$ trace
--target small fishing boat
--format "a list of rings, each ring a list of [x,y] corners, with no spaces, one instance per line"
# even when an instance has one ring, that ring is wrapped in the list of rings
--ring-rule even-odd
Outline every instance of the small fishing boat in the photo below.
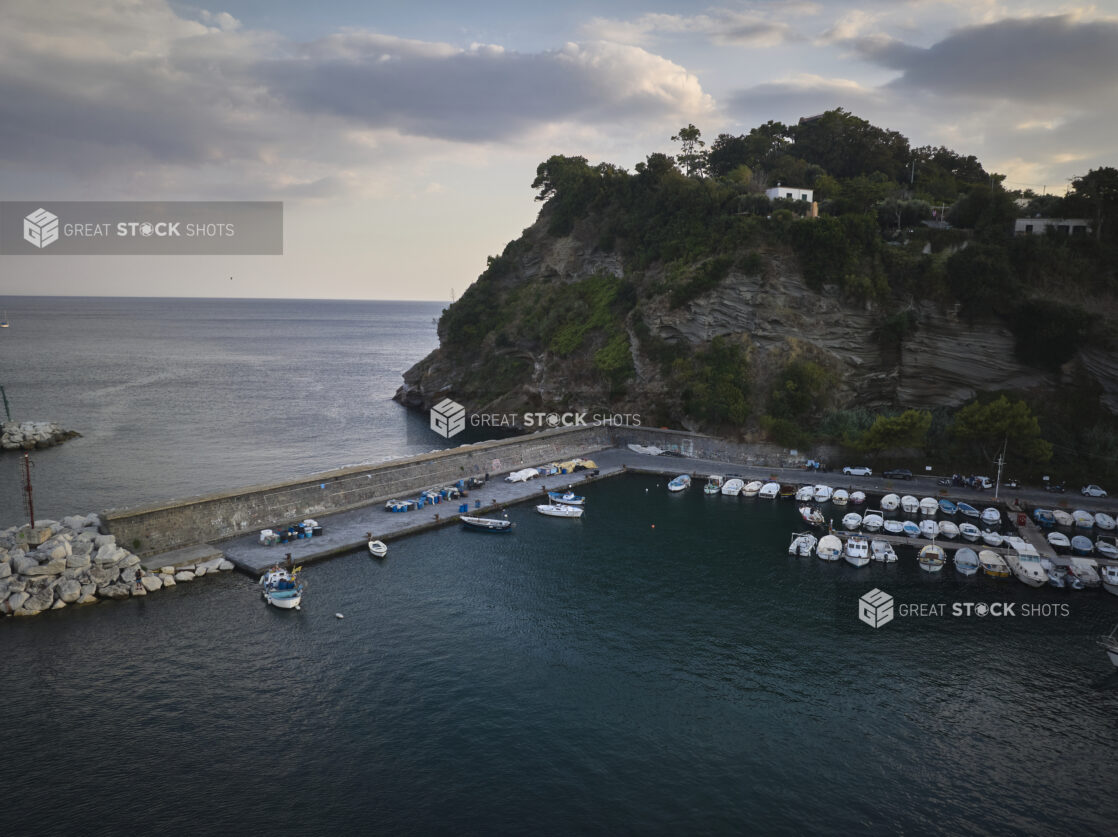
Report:
[[[1093,528],[1095,521],[1094,515],[1082,509],[1077,509],[1072,512],[1072,517],[1076,528],[1087,529]]]
[[[834,491],[831,498],[832,503],[837,506],[846,506],[849,500],[849,493],[844,489],[841,488]]]
[[[728,478],[721,487],[721,494],[729,496],[739,496],[744,488],[744,482],[739,478]]]
[[[10,325],[6,315],[6,309],[1,320],[0,318],[0,328],[6,328],[10,327]]]
[[[850,493],[849,498],[850,505],[862,505],[866,500],[866,495],[863,491],[857,490]]]
[[[816,554],[820,559],[828,561],[837,561],[842,557],[843,547],[842,541],[835,535],[829,534],[822,537],[819,541],[816,548]]]
[[[806,523],[815,527],[823,526],[826,522],[822,513],[817,508],[807,505],[799,507],[799,512]]]
[[[914,522],[910,521],[902,521],[902,531],[906,536],[914,538],[920,537],[921,533],[920,526]]]
[[[585,502],[585,497],[577,495],[570,491],[562,493],[558,492],[548,492],[548,496],[553,502],[565,505],[582,506]]]
[[[668,484],[668,490],[671,492],[680,492],[690,487],[691,483],[691,479],[689,475],[681,474],[672,479]]]
[[[978,519],[981,514],[979,510],[969,504],[960,501],[955,504],[958,512],[969,518]]]
[[[940,512],[948,516],[954,516],[957,511],[957,507],[955,503],[950,500],[944,498],[939,500],[938,504]]]
[[[892,563],[898,560],[895,550],[887,541],[876,539],[871,541],[871,551],[873,560],[879,562]]]
[[[983,531],[981,537],[986,546],[997,547],[1003,546],[1003,538],[1000,533],[988,531]]]
[[[1054,509],[1052,512],[1056,525],[1064,527],[1069,527],[1073,526],[1075,522],[1073,516],[1068,512],[1062,509]]]
[[[900,504],[900,497],[894,493],[890,493],[883,497],[880,504],[883,511],[896,511]]]
[[[1085,587],[1092,588],[1100,586],[1101,580],[1097,570],[1098,564],[1094,559],[1083,557],[1073,557],[1070,561],[1069,572],[1075,576]]]
[[[1085,556],[1092,554],[1094,550],[1094,546],[1091,540],[1085,536],[1081,535],[1077,535],[1071,538],[1070,545],[1072,550],[1076,555]]]
[[[781,484],[778,493],[779,498],[784,499],[792,499],[796,496],[797,490],[796,486],[791,484]]]
[[[810,557],[818,542],[814,534],[808,532],[794,533],[794,535],[788,551],[790,555],[797,555],[801,557]]]
[[[1097,644],[1105,650],[1112,664],[1118,668],[1118,634],[1118,626],[1113,629],[1109,635],[1100,637],[1096,640]]]
[[[1069,551],[1071,547],[1069,538],[1064,533],[1053,531],[1047,534],[1047,540],[1052,547],[1058,552],[1065,552]]]
[[[854,566],[859,567],[865,566],[870,562],[869,544],[866,538],[858,535],[852,535],[847,540],[845,547],[844,556],[846,561]]]
[[[808,485],[800,487],[795,494],[795,500],[799,502],[811,502],[814,497],[814,486]]]
[[[1033,510],[1033,518],[1035,523],[1042,529],[1050,529],[1054,527],[1055,523],[1055,518],[1051,510],[1038,508]]]
[[[1096,538],[1094,546],[1097,553],[1101,558],[1112,560],[1118,560],[1118,545],[1114,536],[1100,535]]]
[[[954,553],[953,561],[956,571],[965,576],[972,576],[976,574],[979,568],[979,560],[976,552],[968,547],[962,547]]]
[[[904,495],[900,501],[901,508],[904,513],[914,514],[919,511],[919,500],[915,497],[911,495]]]
[[[758,493],[758,497],[764,499],[774,499],[778,496],[780,489],[780,484],[777,482],[768,482],[762,486]]]
[[[903,528],[904,522],[897,520],[890,520],[888,519],[883,521],[883,528],[886,533],[895,535],[899,535],[903,533]]]
[[[514,524],[508,519],[487,518],[463,515],[458,519],[468,528],[481,531],[496,533],[503,533],[511,531]]]
[[[763,487],[764,483],[758,480],[754,480],[744,484],[741,491],[741,495],[747,497],[757,497]]]
[[[300,609],[302,596],[305,586],[298,574],[300,567],[290,571],[274,565],[271,569],[260,578],[259,583],[262,588],[262,597],[267,604],[281,609]]]
[[[367,545],[369,552],[375,557],[385,557],[389,548],[381,540],[370,540]]]
[[[996,578],[1005,578],[1009,576],[1010,572],[1009,567],[1005,560],[998,554],[990,550],[981,550],[978,554],[979,561],[984,573],[988,576]]]
[[[952,520],[939,521],[939,532],[940,536],[953,540],[959,536],[959,527]]]
[[[1048,585],[1057,589],[1064,589],[1066,585],[1067,571],[1063,567],[1053,564],[1049,559],[1042,559],[1042,564],[1048,576]]]
[[[582,507],[557,504],[545,504],[536,506],[537,512],[546,516],[570,518],[581,518],[584,512]]]
[[[924,537],[930,539],[934,539],[939,536],[939,525],[935,520],[926,518],[920,521],[919,526],[920,534]]]
[[[820,484],[814,487],[814,501],[817,503],[821,503],[829,501],[833,494],[833,489],[829,486]]]
[[[938,572],[942,570],[945,562],[945,552],[941,547],[933,543],[923,547],[918,554],[918,562],[922,570],[929,572]]]
[[[862,516],[854,511],[845,515],[842,519],[843,528],[849,531],[857,531],[862,525]]]
[[[1073,573],[1071,571],[1068,567],[1064,579],[1067,589],[1072,590],[1083,590],[1085,587],[1081,580]]]
[[[1111,594],[1118,595],[1118,565],[1103,565],[1100,572],[1101,578],[1101,583],[1104,589]]]
[[[880,531],[884,524],[884,520],[883,516],[876,512],[870,511],[862,518],[862,526],[863,530],[872,533]]]
[[[974,524],[967,522],[962,522],[959,526],[960,535],[969,542],[976,542],[981,536],[981,531]]]
[[[1116,523],[1115,518],[1108,514],[1101,512],[1094,513],[1095,525],[1100,529],[1104,531],[1114,531],[1116,527]]]
[[[992,526],[1000,525],[1001,521],[1001,513],[997,508],[991,507],[986,507],[981,513],[981,519],[983,523]]]
[[[720,475],[710,475],[704,487],[704,494],[716,494],[720,493],[724,480],[724,478]]]
[[[919,505],[920,512],[923,516],[930,517],[934,517],[939,510],[939,503],[935,498],[927,497],[920,500]]]

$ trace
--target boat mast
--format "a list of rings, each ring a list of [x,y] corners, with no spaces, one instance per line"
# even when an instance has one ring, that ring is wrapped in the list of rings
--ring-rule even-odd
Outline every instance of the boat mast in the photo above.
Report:
[[[1004,457],[1007,445],[1007,436],[1003,444],[1003,449],[996,461],[998,467],[997,472],[994,497],[997,502],[1000,488],[1000,480],[1004,463]]]
[[[25,484],[23,488],[25,503],[25,508],[29,516],[31,529],[35,529],[35,522],[32,497],[32,487],[30,475],[31,461],[28,453],[24,453],[24,470]]]

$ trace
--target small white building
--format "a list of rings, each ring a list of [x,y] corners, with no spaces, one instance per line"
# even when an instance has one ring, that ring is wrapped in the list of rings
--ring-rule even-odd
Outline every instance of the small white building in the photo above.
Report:
[[[777,186],[767,189],[764,193],[771,199],[775,199],[782,198],[792,200],[798,200],[810,203],[813,201],[813,190],[805,188],[784,186],[779,183]]]
[[[1090,233],[1089,221],[1085,219],[1038,218],[1018,218],[1015,222],[1015,235],[1045,235],[1049,229],[1053,229],[1058,233],[1064,235],[1086,235]]]

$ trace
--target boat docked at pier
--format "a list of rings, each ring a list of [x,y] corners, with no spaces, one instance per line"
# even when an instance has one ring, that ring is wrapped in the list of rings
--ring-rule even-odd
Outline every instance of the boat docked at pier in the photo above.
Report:
[[[904,533],[904,522],[899,520],[887,519],[883,521],[883,528],[886,533],[894,535],[900,535]]]
[[[1010,574],[1010,570],[1008,565],[1004,559],[998,553],[983,549],[978,554],[978,559],[985,575],[996,578],[1007,578]]]
[[[956,571],[965,576],[972,576],[976,574],[979,568],[979,561],[977,553],[972,549],[968,547],[963,547],[956,550],[953,557],[953,561]]]
[[[831,497],[831,502],[837,506],[846,506],[849,501],[849,493],[844,489],[839,488],[834,491]]]
[[[823,515],[818,509],[808,505],[799,507],[799,512],[804,521],[810,525],[815,527],[819,527],[824,525],[826,521]]]
[[[388,546],[379,540],[371,540],[367,542],[367,547],[371,555],[378,558],[386,557]]]
[[[842,541],[835,535],[828,534],[819,539],[816,549],[816,553],[819,558],[826,561],[837,561],[842,557],[843,549]]]
[[[917,538],[921,536],[921,530],[919,525],[915,522],[905,520],[901,525],[903,534],[912,538]]]
[[[945,553],[942,547],[933,543],[922,547],[918,554],[918,562],[921,569],[927,572],[938,572],[942,570],[945,562]]]
[[[967,503],[961,501],[956,503],[956,507],[958,512],[969,518],[974,519],[980,518],[981,514],[979,510]]]
[[[1070,540],[1064,533],[1053,531],[1047,533],[1046,538],[1048,542],[1056,552],[1066,552],[1070,550]]]
[[[957,538],[960,532],[958,526],[952,521],[949,520],[939,521],[939,535],[952,540]]]
[[[897,510],[900,504],[900,498],[896,493],[891,493],[884,496],[881,501],[880,504],[882,510],[888,512],[892,512]]]
[[[938,501],[939,510],[942,514],[953,517],[957,512],[957,507],[955,503],[948,499],[943,498]]]
[[[806,485],[798,488],[795,494],[795,500],[802,503],[814,501],[814,486]]]
[[[886,563],[894,563],[899,559],[892,545],[887,541],[879,539],[875,539],[871,541],[871,554],[874,561]]]
[[[691,483],[691,479],[689,475],[681,474],[672,479],[667,485],[669,492],[680,492],[690,487]]]
[[[462,515],[459,519],[462,524],[469,528],[474,530],[495,533],[505,533],[510,532],[514,524],[509,519],[490,518]]]
[[[939,536],[939,524],[934,519],[926,518],[919,522],[919,530],[921,535],[928,539],[934,539]]]
[[[716,494],[720,493],[724,480],[721,475],[710,475],[704,487],[704,493],[709,494]]]
[[[866,495],[864,491],[857,490],[850,493],[849,498],[849,503],[852,505],[860,505],[866,502]]]
[[[833,493],[833,489],[829,486],[820,484],[815,486],[813,498],[816,503],[823,503],[831,500]]]
[[[901,497],[900,502],[901,510],[905,513],[910,514],[914,514],[918,512],[920,506],[919,501],[915,496],[909,495],[905,495]]]
[[[1116,521],[1114,517],[1103,512],[1096,512],[1094,515],[1095,523],[1096,527],[1104,531],[1114,531],[1116,527]]]
[[[274,565],[271,569],[260,578],[259,583],[262,589],[262,597],[267,604],[281,609],[300,609],[302,596],[305,586],[298,574],[301,568],[296,568],[290,572],[286,569]]]
[[[919,500],[919,510],[922,515],[928,517],[935,517],[939,510],[939,503],[937,499],[931,497],[927,497]]]
[[[1053,512],[1047,509],[1037,508],[1033,512],[1033,518],[1035,523],[1042,529],[1052,529],[1055,525],[1055,518]]]
[[[745,483],[740,478],[732,477],[724,482],[721,488],[721,494],[728,496],[740,496]]]
[[[794,533],[794,535],[788,551],[790,555],[796,555],[802,557],[810,557],[818,542],[816,536],[810,532]]]
[[[1052,511],[1053,517],[1057,526],[1066,527],[1072,527],[1075,523],[1074,519],[1070,513],[1062,509],[1053,509]]]
[[[855,531],[861,528],[863,520],[861,515],[855,512],[851,512],[843,516],[842,521],[843,528],[849,531]]]
[[[1085,529],[1090,529],[1094,527],[1095,521],[1094,515],[1082,509],[1077,509],[1072,512],[1072,517],[1076,528]]]
[[[1094,544],[1089,538],[1083,535],[1077,535],[1071,538],[1070,543],[1072,551],[1077,555],[1082,556],[1087,556],[1092,554],[1094,550]]]
[[[865,515],[862,520],[862,526],[863,530],[872,533],[880,532],[884,524],[884,517],[878,512],[870,510]]]
[[[1101,583],[1104,589],[1111,594],[1118,595],[1118,565],[1103,565],[1100,571]]]
[[[544,504],[536,506],[537,512],[546,516],[568,518],[581,518],[584,512],[582,507],[557,504]]]
[[[1094,559],[1085,557],[1074,557],[1070,559],[1069,572],[1073,575],[1082,583],[1084,587],[1091,588],[1100,586],[1101,580],[1097,570],[1098,564]]]
[[[1001,522],[1001,513],[996,507],[987,507],[982,511],[980,516],[983,523],[992,526],[998,526]]]
[[[966,540],[970,542],[977,542],[981,536],[981,530],[975,525],[969,522],[964,522],[959,525],[960,535]]]
[[[869,543],[865,537],[858,535],[851,535],[846,542],[844,552],[844,557],[846,561],[854,566],[859,567],[866,566],[870,560]]]
[[[780,484],[776,482],[768,482],[761,487],[758,493],[758,497],[765,499],[774,499],[778,496],[780,489]]]
[[[999,532],[983,531],[981,537],[986,546],[995,547],[1000,547],[1003,543],[1003,537]]]
[[[585,497],[574,494],[571,490],[563,493],[557,492],[548,492],[548,496],[553,502],[565,505],[582,506],[585,502]]]
[[[746,498],[758,496],[765,483],[758,480],[753,480],[743,485],[740,494]]]
[[[1018,580],[1032,587],[1041,587],[1048,583],[1048,574],[1041,563],[1041,558],[1035,547],[1020,538],[1012,538],[1010,542],[1012,549],[1005,557],[1011,569]]]

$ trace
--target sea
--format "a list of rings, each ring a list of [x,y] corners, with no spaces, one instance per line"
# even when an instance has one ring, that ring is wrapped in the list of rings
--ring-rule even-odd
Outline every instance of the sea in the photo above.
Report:
[[[283,612],[263,605],[254,580],[233,572],[138,599],[0,621],[6,759],[0,834],[543,834],[1113,834],[1118,805],[1111,788],[1118,742],[1118,676],[1092,639],[1118,622],[1118,598],[1099,591],[1032,590],[1015,581],[921,572],[909,553],[896,564],[860,568],[787,555],[799,519],[792,502],[668,493],[663,477],[632,474],[590,484],[582,520],[544,518],[525,505],[509,509],[513,532],[497,535],[446,528],[393,542],[385,560],[357,552],[307,567],[303,610]],[[19,414],[62,421],[84,436],[34,456],[35,497],[51,516],[211,491],[436,447],[408,429],[413,417],[390,401],[402,371],[433,348],[438,307],[426,303],[8,299],[0,380]],[[875,588],[893,597],[896,616],[876,629],[859,620],[859,598]],[[4,518],[19,522],[19,493],[5,485]],[[17,456],[8,455],[3,480],[13,482]]]

